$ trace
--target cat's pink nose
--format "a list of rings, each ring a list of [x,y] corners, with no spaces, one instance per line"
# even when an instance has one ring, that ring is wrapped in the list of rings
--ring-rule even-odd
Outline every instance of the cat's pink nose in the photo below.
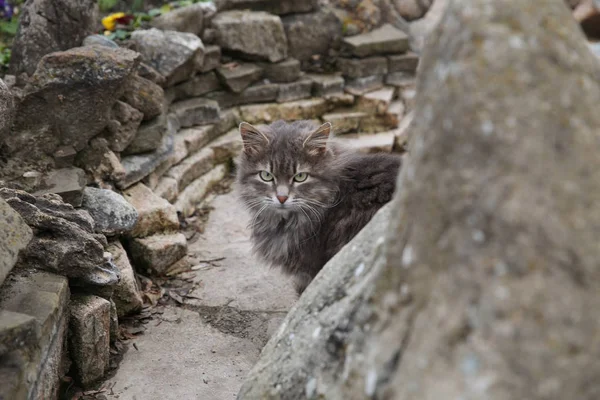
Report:
[[[276,196],[280,203],[282,204],[286,202],[288,198],[288,196],[282,196],[278,195]]]

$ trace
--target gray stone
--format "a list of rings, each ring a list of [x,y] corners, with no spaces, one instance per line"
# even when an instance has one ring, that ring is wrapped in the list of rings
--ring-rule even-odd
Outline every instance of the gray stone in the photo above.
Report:
[[[0,237],[0,285],[1,285],[16,263],[20,251],[26,248],[32,238],[32,232],[28,225],[23,220],[19,214],[13,209],[0,196],[0,219],[3,233]]]
[[[311,74],[306,76],[313,81],[313,95],[317,97],[343,93],[344,87],[344,79],[342,76],[334,74]]]
[[[187,187],[179,193],[177,199],[174,203],[175,208],[185,217],[189,217],[193,215],[197,208],[197,206],[207,195],[213,186],[224,179],[227,175],[228,169],[225,164],[219,164],[217,166],[198,178]]]
[[[345,112],[339,112],[327,114],[323,115],[323,121],[330,122],[333,126],[333,132],[336,134],[343,134],[353,132],[358,132],[362,121],[369,117],[365,112],[347,111]]]
[[[217,43],[217,32],[215,29],[211,28],[205,28],[203,32],[202,37],[201,35],[202,40],[205,45],[213,45]]]
[[[263,12],[227,11],[216,15],[212,21],[212,25],[216,31],[218,44],[225,50],[236,52],[249,59],[260,59],[277,62],[287,58],[287,41],[283,26],[279,17]]]
[[[238,9],[244,10],[249,9],[255,11],[265,11],[270,13],[279,15],[297,13],[304,13],[314,11],[318,6],[318,0],[305,0],[301,1],[293,0],[217,0],[219,10]]]
[[[120,334],[119,323],[119,318],[117,308],[115,303],[112,298],[114,296],[114,292],[110,299],[110,311],[109,315],[110,321],[110,335],[109,333],[110,339],[110,345],[114,344],[119,338]]]
[[[219,114],[220,110],[219,105],[216,101],[203,98],[194,98],[174,103],[171,107],[171,111],[174,112],[183,128],[202,125],[212,124],[219,121]]]
[[[154,190],[155,193],[160,197],[170,202],[170,203],[174,203],[179,195],[178,184],[176,179],[166,176],[162,176],[159,180]]]
[[[372,153],[391,152],[393,148],[395,139],[394,133],[392,130],[387,132],[381,132],[373,134],[367,134],[353,135],[355,134],[345,135],[341,140],[342,143],[350,148],[362,153]]]
[[[4,138],[9,135],[14,116],[14,105],[13,96],[11,92],[7,86],[1,78],[0,81],[0,145],[4,143]]]
[[[279,84],[263,83],[259,83],[246,88],[245,90],[238,94],[226,91],[220,91],[209,93],[206,97],[214,100],[218,102],[220,107],[224,108],[247,104],[271,102],[276,100],[279,92]]]
[[[115,284],[119,278],[117,269],[104,252],[104,244],[105,238],[94,234],[94,221],[87,211],[76,210],[69,204],[63,203],[59,196],[51,194],[36,197],[23,191],[1,188],[0,197],[4,198],[9,205],[18,212],[26,223],[33,229],[34,235],[28,246],[21,252],[21,259],[24,265],[30,265],[68,277],[79,282],[83,285],[108,286]]]
[[[139,76],[144,78],[162,87],[164,87],[166,80],[164,76],[162,75],[155,69],[149,65],[143,62],[141,62],[138,67],[137,71]]]
[[[0,374],[3,378],[3,383],[0,387],[0,399],[51,399],[58,398],[60,385],[65,374],[66,356],[64,352],[68,313],[69,286],[66,278],[45,272],[27,271],[25,273],[11,276],[0,290],[0,309],[4,311],[34,317],[38,337],[27,336],[24,342],[18,343],[21,348],[3,355],[0,365]],[[27,317],[21,317],[22,321]],[[2,328],[7,325],[1,324]]]
[[[139,60],[139,54],[123,48],[115,49],[99,46],[88,46],[49,54],[43,57],[24,92],[24,97],[18,107],[15,123],[15,131],[36,131],[49,127],[52,133],[63,145],[72,145],[78,152],[87,144],[88,140],[100,133],[107,126],[114,103],[121,97],[126,82],[137,67]]]
[[[86,187],[83,194],[83,199],[82,208],[90,214],[94,221],[94,228],[95,232],[104,234],[110,236],[130,232],[136,224],[138,217],[136,209],[119,194],[110,190]]]
[[[95,46],[95,45],[108,47],[111,48],[117,48],[120,46],[116,42],[108,38],[107,36],[99,34],[93,34],[85,37],[82,43],[82,46]]]
[[[95,138],[90,141],[90,145],[76,155],[75,164],[85,170],[88,177],[88,182],[93,183],[102,188],[111,188],[116,182],[120,182],[124,178],[126,174],[125,170],[118,157],[109,147],[107,140],[103,138]]]
[[[204,24],[204,15],[203,4],[198,3],[174,9],[155,18],[151,22],[151,26],[162,30],[169,31],[188,32],[199,36],[202,33]]]
[[[368,113],[372,115],[374,114],[381,115],[385,114],[388,110],[395,96],[396,91],[395,88],[386,87],[367,93],[359,97],[357,103],[357,109]]]
[[[407,34],[389,24],[386,24],[370,32],[359,35],[344,38],[343,43],[343,48],[350,54],[359,57],[365,57],[373,55],[380,55],[406,52],[409,48],[409,38]]]
[[[264,78],[268,79],[270,82],[283,83],[295,82],[300,77],[301,71],[300,62],[292,57],[285,60],[277,63],[263,63],[259,64],[264,72]]]
[[[190,79],[169,89],[172,93],[173,101],[182,100],[195,97],[199,97],[211,92],[213,92],[221,88],[220,82],[215,73],[211,71],[206,73],[196,75]]]
[[[195,153],[221,133],[216,129],[216,125],[205,125],[207,126],[196,127],[184,129],[177,133],[176,139],[182,139],[189,154]]]
[[[203,62],[202,72],[207,72],[213,70],[218,67],[221,63],[221,47],[214,45],[209,45],[205,47],[204,64]]]
[[[144,57],[146,62],[166,78],[165,86],[171,86],[181,82],[189,78],[197,71],[202,69],[204,54],[204,46],[201,40],[195,34],[172,31],[163,31],[154,28],[147,30],[137,30],[132,33],[131,38],[136,44],[136,48]]]
[[[346,80],[344,88],[346,92],[356,96],[360,96],[372,91],[382,88],[383,86],[384,77],[380,75],[373,75],[360,78],[350,79]]]
[[[159,115],[163,112],[164,92],[160,86],[153,82],[145,78],[137,75],[128,80],[123,96],[124,101],[143,113],[143,120],[149,120]]]
[[[77,153],[75,149],[71,146],[60,146],[55,152],[53,156],[55,163],[56,168],[65,168],[73,166]]]
[[[337,59],[337,65],[344,77],[353,78],[359,78],[374,75],[384,75],[388,73],[388,60],[384,57],[353,58],[340,58]]]
[[[170,266],[185,256],[187,252],[187,242],[185,236],[181,233],[174,233],[166,235],[156,235],[143,238],[132,239],[129,244],[129,249],[134,265],[144,271],[160,275],[164,274],[168,268]]]
[[[145,237],[159,233],[172,232],[179,230],[179,222],[176,211],[169,203],[152,192],[152,190],[143,184],[139,183],[124,192],[124,198],[137,210],[138,216],[137,223],[134,228],[129,234],[129,236],[136,237]]]
[[[342,37],[342,24],[337,18],[333,12],[325,8],[323,8],[316,12],[304,14],[297,14],[284,17],[282,20],[288,40],[289,52],[289,56],[297,59],[303,62],[310,60],[314,55],[327,56],[330,49],[339,47],[340,41]]]
[[[5,310],[0,310],[0,355],[4,356],[7,353],[16,349],[25,348],[36,345],[39,339],[39,326],[36,322],[35,318],[29,315],[14,312]]]
[[[281,103],[286,102],[294,101],[304,99],[311,97],[311,95],[313,84],[312,80],[304,79],[295,82],[280,84],[277,98],[277,102]]]
[[[410,73],[414,74],[417,70],[419,62],[419,56],[413,52],[409,52],[405,54],[393,55],[388,56],[388,73],[401,72]]]
[[[143,302],[134,271],[131,265],[125,250],[119,241],[115,240],[110,242],[106,250],[112,254],[114,263],[118,268],[120,272],[121,278],[114,291],[112,298],[116,306],[118,316],[121,317],[137,312],[143,307]]]
[[[40,185],[33,194],[40,195],[50,193],[57,194],[61,197],[63,201],[77,207],[81,206],[83,194],[83,190],[86,185],[85,173],[82,169],[74,167],[52,171],[42,176],[42,180]]]
[[[137,133],[144,116],[143,113],[130,105],[121,101],[117,101],[114,105],[111,111],[111,120],[108,124],[104,133],[102,136],[107,140],[109,148],[116,152],[121,152],[125,150],[134,139]]]
[[[221,110],[220,117],[220,121],[214,126],[218,134],[223,134],[229,131],[235,127],[238,127],[241,122],[240,114],[238,109],[234,108],[228,108],[230,109]]]
[[[163,138],[167,132],[167,118],[166,114],[162,114],[152,120],[142,123],[139,128],[132,141],[123,152],[124,155],[140,154],[155,150],[160,146]]]
[[[232,91],[236,93],[240,93],[246,88],[260,79],[263,74],[263,69],[254,64],[244,63],[233,63],[230,65],[223,65],[217,69],[217,75],[225,85]]]
[[[307,384],[316,398],[345,399],[364,393],[365,397],[397,399],[484,398],[492,400],[527,398],[594,399],[598,392],[597,336],[600,321],[589,317],[588,310],[600,304],[597,264],[600,253],[594,233],[600,222],[600,204],[580,201],[600,193],[600,182],[593,174],[600,144],[594,139],[600,116],[593,108],[580,106],[600,102],[600,89],[596,83],[600,68],[563,0],[551,0],[535,10],[526,2],[483,0],[478,2],[452,1],[423,53],[408,157],[398,182],[400,188],[380,229],[345,247],[322,271],[283,323],[281,330],[267,345],[238,398],[304,398]],[[510,43],[515,38],[536,45],[536,51]],[[564,122],[576,118],[578,127],[564,130]],[[528,23],[515,26],[516,19],[526,19]],[[573,347],[586,350],[573,356]]]
[[[167,159],[173,151],[174,147],[173,135],[168,134],[163,137],[160,147],[155,152],[136,155],[126,156],[121,159],[121,163],[124,171],[124,176],[115,184],[121,189],[125,189],[140,181],[154,171],[154,169]]]
[[[252,124],[267,123],[273,122],[280,119],[289,120],[316,119],[320,118],[327,111],[329,107],[326,100],[322,98],[313,98],[309,99],[283,103],[269,103],[243,106],[239,108],[242,120]]]
[[[69,352],[71,357],[76,378],[83,387],[89,387],[102,379],[109,366],[110,350],[110,302],[98,296],[80,295],[75,295],[71,297],[70,308],[69,337]]]
[[[214,166],[215,162],[214,151],[210,148],[204,148],[185,159],[178,165],[172,168],[166,175],[177,180],[179,192],[181,191],[193,181],[210,170]]]
[[[409,21],[421,18],[425,15],[434,1],[435,0],[395,0],[394,3],[396,9],[401,16],[405,19]]]
[[[75,1],[71,0],[34,0],[26,2],[21,8],[21,12],[19,28],[13,43],[10,67],[10,71],[15,75],[25,72],[29,75],[33,74],[43,56],[53,52],[67,50],[81,45],[84,38],[93,32],[98,20],[98,8],[94,0]]]
[[[403,89],[415,86],[416,79],[415,75],[407,72],[394,72],[388,74],[385,78],[386,85],[393,86],[397,88]]]

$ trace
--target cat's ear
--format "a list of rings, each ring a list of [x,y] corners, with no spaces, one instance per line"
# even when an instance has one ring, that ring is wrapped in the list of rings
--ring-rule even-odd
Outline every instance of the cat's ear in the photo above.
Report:
[[[327,144],[331,133],[332,125],[330,122],[326,122],[308,136],[304,141],[303,146],[310,155],[318,156],[326,153],[327,149]]]
[[[250,124],[246,122],[242,122],[239,126],[239,131],[242,138],[244,150],[245,153],[251,155],[256,154],[267,145],[269,144],[269,139],[257,128]]]

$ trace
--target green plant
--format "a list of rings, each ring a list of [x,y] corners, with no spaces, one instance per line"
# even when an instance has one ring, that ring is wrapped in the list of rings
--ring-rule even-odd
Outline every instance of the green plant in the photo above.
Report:
[[[105,12],[109,11],[110,10],[114,7],[115,7],[118,1],[119,0],[98,0],[98,4],[100,11]]]

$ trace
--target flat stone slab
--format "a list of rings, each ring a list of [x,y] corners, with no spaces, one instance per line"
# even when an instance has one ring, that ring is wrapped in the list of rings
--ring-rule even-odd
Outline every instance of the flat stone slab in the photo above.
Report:
[[[415,75],[407,72],[393,72],[388,74],[385,78],[385,84],[391,86],[401,89],[412,87],[416,86],[416,79]]]
[[[213,167],[215,162],[214,151],[210,148],[204,148],[187,158],[167,172],[166,176],[174,178],[178,183],[178,190],[181,191],[189,185],[193,181],[207,172]]]
[[[374,75],[384,75],[388,73],[388,61],[385,57],[377,56],[379,57],[357,58],[343,58],[341,57],[337,59],[337,65],[344,77],[353,78],[359,78]]]
[[[215,123],[219,121],[219,114],[220,110],[218,102],[209,99],[201,98],[194,98],[185,100],[172,104],[171,111],[175,113],[180,123],[181,127],[187,127],[211,124]]]
[[[316,119],[320,118],[328,109],[328,104],[326,100],[322,98],[313,98],[309,99],[284,103],[272,103],[244,106],[240,107],[240,113],[243,120],[252,124],[275,121],[279,119],[289,120]]]
[[[39,339],[40,334],[39,330],[39,326],[36,320],[33,316],[5,310],[0,310],[0,357],[10,351],[28,347],[36,344]]]
[[[391,55],[387,57],[388,61],[388,73],[398,72],[415,73],[418,67],[420,57],[416,53],[410,52],[406,52],[408,53],[396,55]]]
[[[207,72],[216,69],[220,65],[221,59],[221,48],[215,45],[205,46],[204,63],[203,61],[202,72]]]
[[[369,115],[367,113],[359,111],[350,111],[348,112],[341,112],[326,114],[322,117],[323,121],[327,122],[331,122],[333,126],[333,132],[336,134],[343,134],[353,132],[358,132],[360,128],[362,121],[368,118]]]
[[[279,83],[287,83],[295,81],[300,77],[301,71],[301,65],[299,60],[293,58],[289,58],[278,63],[261,63],[260,65],[263,69],[265,78],[272,82]]]
[[[357,103],[357,108],[362,111],[372,114],[382,115],[387,112],[396,94],[396,88],[385,87],[380,89],[367,93],[359,97]]]
[[[346,145],[359,151],[365,153],[391,152],[394,145],[395,138],[394,131],[384,132],[372,134],[356,135],[346,135],[339,140]]]
[[[326,96],[335,94],[339,94],[343,93],[344,87],[344,79],[342,76],[335,74],[310,74],[306,76],[313,81],[313,95],[317,97]]]
[[[133,264],[142,271],[160,275],[165,273],[169,266],[170,266],[185,256],[187,252],[187,241],[185,236],[181,233],[173,233],[171,234],[161,234],[140,238],[135,238],[130,241],[128,245]]]
[[[345,83],[345,90],[346,92],[355,96],[360,96],[372,91],[382,88],[383,86],[384,77],[380,75],[373,75],[359,78],[351,79],[347,79]]]
[[[405,53],[409,48],[409,39],[408,35],[389,24],[386,24],[370,32],[359,35],[343,38],[343,46],[346,52],[357,57],[365,57],[373,55],[381,55],[399,53]]]
[[[262,83],[258,83],[248,87],[240,93],[234,93],[227,91],[220,91],[209,93],[206,97],[217,101],[221,107],[231,107],[249,104],[270,102],[275,101],[279,92],[279,85],[272,83]]]
[[[175,208],[186,217],[192,216],[196,209],[198,204],[206,197],[212,186],[225,178],[228,172],[227,166],[223,164],[219,164],[209,171],[192,182],[182,191],[178,194],[177,199],[174,203]]]
[[[263,69],[257,65],[249,63],[231,63],[233,64],[224,65],[218,68],[217,69],[217,74],[222,83],[235,93],[240,93],[246,88],[260,79],[263,74]]]
[[[310,79],[305,79],[294,82],[281,84],[280,83],[277,98],[277,102],[280,103],[295,101],[310,98],[312,91],[313,83]]]
[[[0,285],[1,285],[16,263],[18,258],[19,252],[27,247],[33,236],[32,230],[25,222],[18,212],[13,209],[4,199],[0,198],[0,224],[2,227],[2,235],[0,235],[0,254],[3,254],[0,258]]]
[[[188,80],[168,89],[167,93],[167,97],[170,97],[173,101],[182,100],[195,97],[199,97],[211,92],[221,89],[221,84],[214,71],[211,71],[206,73],[196,75]]]
[[[121,189],[125,189],[140,181],[149,175],[163,162],[168,158],[173,151],[174,147],[174,142],[173,135],[168,134],[164,136],[160,146],[155,152],[136,155],[126,156],[121,159],[121,164],[126,174],[115,184]]]
[[[53,171],[42,177],[41,184],[33,194],[38,195],[52,193],[60,195],[64,202],[66,202],[78,208],[81,205],[83,196],[83,190],[86,185],[86,180],[85,173],[81,168],[71,167]]]
[[[144,237],[164,232],[173,232],[179,230],[179,222],[176,211],[170,203],[158,196],[149,188],[141,183],[139,183],[134,186],[126,190],[123,194],[125,199],[137,210],[138,216],[138,221],[129,235],[133,237]]]

